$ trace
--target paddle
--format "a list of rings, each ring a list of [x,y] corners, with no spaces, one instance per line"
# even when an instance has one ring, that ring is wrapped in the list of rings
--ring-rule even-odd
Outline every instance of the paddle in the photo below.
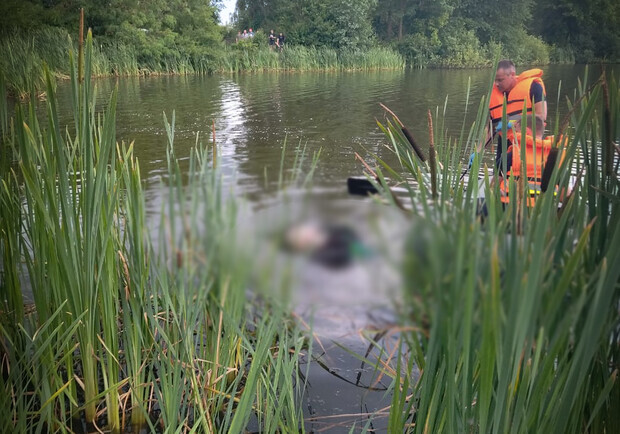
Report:
[[[542,175],[541,184],[541,191],[546,192],[548,188],[551,177],[557,158],[559,151],[558,147],[553,147],[549,152]]]
[[[493,140],[497,134],[497,131],[495,131],[488,140],[487,140],[482,149],[486,149],[487,147]],[[459,179],[459,183],[460,182],[471,167],[472,166],[468,166],[463,172],[460,177]]]
[[[348,193],[352,195],[360,195],[364,196],[378,193],[378,191],[371,181],[366,177],[349,177],[347,180]],[[383,103],[378,104],[386,111],[391,114],[400,127],[403,134],[411,146],[416,155],[422,162],[426,162],[426,158],[412,135],[396,115],[387,107]],[[366,167],[369,172],[374,178],[377,183],[381,182],[376,175],[360,156],[356,152],[356,158],[360,160]],[[390,191],[393,195],[394,193],[391,188]]]
[[[367,177],[349,177],[347,180],[347,185],[349,194],[356,195],[361,195],[365,196],[378,193],[378,191],[375,187],[372,182],[369,181]],[[378,184],[380,181],[377,175],[364,159],[355,151],[355,159],[359,160],[365,167],[368,172],[375,180]]]
[[[369,179],[365,177],[348,177],[347,182],[348,194],[355,195],[365,196],[378,193],[378,191]],[[376,178],[375,178],[378,183],[380,181]]]

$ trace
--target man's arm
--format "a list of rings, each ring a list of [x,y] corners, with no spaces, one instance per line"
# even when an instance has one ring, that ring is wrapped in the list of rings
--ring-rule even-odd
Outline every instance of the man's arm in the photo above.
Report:
[[[540,118],[544,121],[546,121],[547,113],[547,102],[544,94],[542,85],[538,82],[534,81],[531,86],[530,91],[530,96],[534,101],[534,108],[536,116]]]
[[[544,122],[545,121],[547,116],[547,100],[542,100],[544,101],[536,102],[534,106],[536,116],[542,118]]]

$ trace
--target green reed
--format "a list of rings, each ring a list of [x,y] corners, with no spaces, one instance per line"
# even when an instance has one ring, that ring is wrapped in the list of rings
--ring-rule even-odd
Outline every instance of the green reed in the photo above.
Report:
[[[255,248],[248,239],[236,239],[237,200],[224,194],[220,176],[209,161],[210,147],[197,145],[189,158],[189,169],[181,171],[174,149],[174,118],[165,124],[168,140],[168,173],[162,183],[163,203],[157,234],[150,231],[139,164],[133,156],[133,144],[116,143],[116,90],[102,113],[96,112],[96,88],[92,85],[93,43],[90,33],[86,44],[83,81],[77,75],[77,67],[70,56],[74,126],[67,129],[59,124],[52,75],[47,71],[46,128],[39,123],[34,102],[16,108],[15,120],[3,132],[3,145],[9,149],[9,164],[1,164],[0,273],[0,354],[2,362],[0,409],[4,431],[59,431],[103,428],[117,433],[128,428],[172,431],[239,432],[252,422],[268,432],[298,430],[302,423],[299,401],[305,387],[297,372],[300,352],[305,349],[305,340],[294,323],[280,313],[282,306],[271,304],[261,284],[253,283],[254,293],[247,296],[254,273],[251,260]],[[34,308],[24,309],[21,282],[31,285]]]
[[[474,143],[483,141],[487,101],[481,101],[475,123],[455,141],[443,134],[442,113],[436,111],[432,128],[439,164],[421,161],[413,152],[397,123],[381,124],[403,167],[395,169],[382,163],[379,172],[389,174],[394,182],[405,181],[407,175],[416,181],[398,202],[409,201],[412,222],[404,257],[404,318],[415,331],[403,334],[407,358],[398,358],[390,420],[390,432],[613,432],[620,424],[616,409],[620,401],[620,389],[616,380],[618,372],[618,316],[620,265],[620,213],[617,140],[620,136],[618,121],[620,117],[619,90],[615,78],[606,77],[590,89],[579,87],[567,127],[556,125],[556,131],[567,139],[564,161],[554,169],[550,185],[558,185],[558,191],[571,190],[569,195],[542,193],[533,207],[527,207],[527,189],[520,190],[516,183],[511,184],[511,202],[505,206],[500,202],[498,187],[488,176],[461,181],[463,151],[467,156]],[[488,214],[481,222],[477,199],[480,190],[484,192]],[[475,159],[471,172],[475,174],[486,159],[484,155]],[[569,183],[571,170],[581,172],[574,184]],[[403,369],[404,360],[413,360],[420,373],[411,365]],[[381,176],[381,185],[389,183]],[[385,197],[394,203],[392,194]]]
[[[143,53],[130,44],[101,38],[92,45],[91,73],[96,77],[160,74],[206,74],[214,72],[268,71],[351,70],[402,69],[406,65],[401,55],[389,48],[377,47],[364,51],[349,53],[327,48],[288,46],[282,51],[273,50],[250,43],[226,46],[221,53],[204,54],[171,50],[164,54]],[[22,99],[27,97],[33,89],[41,91],[46,87],[43,66],[44,62],[52,75],[64,78],[70,77],[70,65],[65,53],[72,49],[78,49],[65,30],[46,28],[29,33],[18,33],[0,38],[0,51],[6,54],[0,59],[0,68],[4,73],[10,94]]]
[[[20,32],[0,38],[0,51],[5,54],[0,59],[0,69],[5,75],[8,89],[11,95],[22,99],[27,97],[33,88],[40,91],[46,88],[43,64],[46,64],[52,75],[66,79],[70,74],[70,66],[66,53],[72,49],[77,49],[76,45],[63,29],[44,28],[30,33]],[[91,73],[96,77],[159,74],[204,74],[213,72],[218,61],[214,58],[204,55],[194,55],[172,52],[165,56],[153,57],[139,53],[137,47],[121,42],[108,40],[102,37],[93,46]]]
[[[219,70],[224,71],[238,72],[245,71],[270,71],[274,70],[293,71],[338,70],[402,69],[405,65],[403,58],[397,53],[387,48],[373,48],[369,50],[350,53],[323,47],[319,48],[293,45],[285,47],[282,51],[245,44],[226,48]]]

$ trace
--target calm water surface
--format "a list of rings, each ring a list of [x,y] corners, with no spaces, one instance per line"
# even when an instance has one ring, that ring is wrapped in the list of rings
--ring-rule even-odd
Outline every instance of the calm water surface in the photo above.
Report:
[[[380,102],[392,108],[422,146],[428,143],[427,112],[447,104],[446,126],[450,134],[458,135],[463,125],[469,128],[483,96],[489,88],[494,72],[485,70],[429,70],[339,73],[282,73],[176,77],[125,78],[98,81],[101,103],[105,103],[114,85],[118,84],[119,94],[117,120],[119,140],[133,141],[146,180],[149,205],[154,216],[159,210],[159,181],[166,170],[166,137],[163,120],[164,113],[171,119],[174,111],[176,127],[175,145],[178,156],[185,159],[196,142],[211,143],[211,128],[214,123],[221,166],[235,187],[236,192],[247,197],[255,214],[244,221],[283,222],[314,220],[344,222],[358,232],[363,241],[382,254],[340,271],[332,271],[301,259],[293,264],[297,275],[294,299],[297,312],[312,324],[324,348],[315,343],[315,352],[322,362],[310,366],[310,387],[306,404],[306,414],[317,418],[308,428],[318,431],[329,427],[328,432],[348,432],[353,422],[359,427],[367,423],[363,413],[376,411],[390,404],[382,391],[370,391],[371,375],[357,359],[333,343],[345,345],[348,350],[364,354],[369,343],[362,336],[368,329],[384,327],[393,321],[392,302],[398,299],[398,253],[406,231],[406,222],[396,213],[389,215],[370,199],[347,196],[345,183],[348,176],[362,174],[363,167],[354,158],[355,151],[366,157],[371,152],[391,162],[391,153],[384,146],[387,142],[375,123],[385,117]],[[285,141],[289,150],[301,144],[310,153],[322,151],[311,194],[291,191],[286,201],[277,192],[278,169]],[[566,112],[565,103],[557,104],[559,86],[563,95],[572,96],[579,77],[584,75],[584,66],[549,66],[544,75],[549,104],[549,121]],[[60,107],[69,107],[68,90],[60,85]],[[371,426],[379,431],[385,430],[386,420],[380,418]],[[323,418],[343,414],[343,418]],[[373,384],[379,390],[386,384]]]
[[[165,167],[166,140],[163,123],[163,112],[170,118],[176,112],[176,130],[175,143],[179,157],[187,156],[198,135],[203,142],[211,142],[211,127],[215,124],[217,143],[221,151],[222,165],[230,172],[235,172],[240,193],[247,194],[252,201],[259,203],[274,192],[282,146],[285,141],[291,146],[302,144],[310,151],[322,150],[322,157],[314,185],[331,190],[341,190],[347,177],[361,172],[360,164],[353,159],[355,151],[367,156],[369,150],[389,159],[389,152],[382,147],[386,142],[375,121],[384,119],[384,112],[379,106],[380,101],[394,111],[422,145],[428,143],[427,110],[447,105],[446,125],[449,133],[458,134],[463,124],[468,87],[470,91],[466,128],[470,126],[483,94],[488,90],[493,71],[489,69],[476,70],[433,70],[315,73],[274,73],[206,76],[125,78],[98,81],[100,100],[105,103],[115,83],[119,88],[117,123],[119,139],[136,142],[136,152],[148,179],[155,181]],[[544,75],[548,96],[550,121],[558,113],[565,111],[565,102],[557,108],[558,88],[561,82],[562,95],[572,95],[579,77],[584,76],[584,66],[546,66]],[[67,89],[59,91],[68,98],[60,105],[70,108]],[[266,166],[268,181],[264,182]]]

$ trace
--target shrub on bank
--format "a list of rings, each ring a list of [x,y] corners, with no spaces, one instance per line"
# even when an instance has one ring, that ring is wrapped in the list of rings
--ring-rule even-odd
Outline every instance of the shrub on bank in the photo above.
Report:
[[[418,68],[429,67],[440,67],[457,68],[489,66],[497,53],[501,53],[501,57],[510,58],[520,64],[548,64],[550,60],[550,47],[539,38],[529,35],[524,31],[517,33],[508,45],[492,41],[483,45],[472,30],[467,30],[465,26],[456,24],[452,26],[446,26],[429,34],[421,33],[406,36],[402,41],[396,44],[396,48],[406,60],[409,66]]]
[[[441,39],[442,43],[442,47],[439,53],[439,64],[444,67],[458,68],[467,67],[489,66],[494,58],[488,55],[488,50],[485,49],[477,38],[473,30],[468,30],[463,26],[449,26],[444,31]]]
[[[530,35],[523,29],[522,30],[513,34],[513,38],[509,42],[504,45],[505,51],[509,57],[519,64],[548,64],[550,61],[550,47],[538,37]]]

